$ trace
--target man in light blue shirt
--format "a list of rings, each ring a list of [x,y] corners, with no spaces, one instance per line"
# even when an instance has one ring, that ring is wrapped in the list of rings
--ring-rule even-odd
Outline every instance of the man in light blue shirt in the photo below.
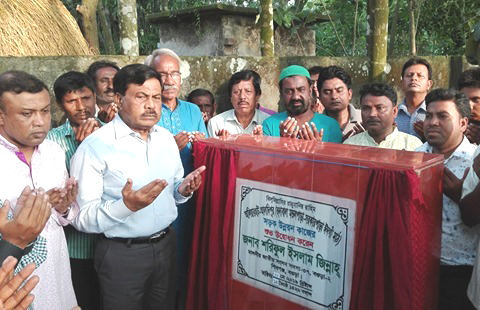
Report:
[[[433,84],[432,77],[432,68],[428,61],[424,59],[415,57],[408,60],[404,65],[402,69],[402,80],[401,85],[404,92],[405,98],[399,105],[398,110],[398,114],[395,120],[398,130],[417,137],[424,141],[425,139],[423,132],[423,123],[425,119],[426,111],[425,98]]]
[[[162,115],[158,125],[166,129],[174,135],[180,154],[186,174],[193,170],[192,151],[192,142],[205,138],[207,132],[200,109],[195,104],[178,99],[181,88],[181,78],[180,65],[181,61],[177,54],[169,49],[164,48],[153,51],[151,55],[147,57],[145,64],[156,70],[160,75],[163,83],[162,100]]]
[[[71,161],[71,174],[79,181],[79,192],[77,201],[81,208],[80,213],[74,224],[78,230],[91,233],[103,233],[104,237],[97,244],[94,261],[99,278],[103,309],[173,309],[175,304],[176,272],[176,258],[175,235],[170,226],[177,216],[176,204],[186,202],[201,183],[200,173],[206,168],[202,167],[183,178],[183,169],[175,140],[167,130],[155,125],[161,117],[161,78],[154,69],[135,63],[121,69],[114,78],[114,87],[119,114],[112,121],[95,132],[82,142]]]
[[[173,134],[179,150],[185,175],[189,173],[193,170],[192,144],[201,139],[205,138],[207,133],[202,114],[198,106],[192,103],[180,100],[178,98],[181,88],[181,75],[180,68],[181,60],[175,52],[169,49],[163,48],[153,51],[151,55],[147,57],[145,64],[151,67],[160,74],[163,83],[162,100],[162,115],[158,125],[166,129]],[[189,259],[189,254],[193,232],[194,219],[195,215],[194,200],[178,206],[178,216],[173,225],[178,237],[177,239],[179,278],[179,287],[181,304],[186,300],[186,289],[187,271]]]

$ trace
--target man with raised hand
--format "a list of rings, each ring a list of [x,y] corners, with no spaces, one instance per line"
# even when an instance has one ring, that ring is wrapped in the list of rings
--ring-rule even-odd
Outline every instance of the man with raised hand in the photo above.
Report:
[[[463,183],[462,194],[462,198],[460,204],[460,210],[463,222],[469,227],[477,227],[480,222],[480,178],[480,145],[475,151],[473,158],[473,162]],[[480,247],[477,245],[476,257],[470,281],[468,287],[467,294],[470,300],[476,309],[480,309]]]
[[[289,138],[341,143],[342,139],[342,135],[339,124],[333,119],[325,115],[314,112],[310,109],[313,99],[315,98],[313,86],[308,70],[301,66],[293,65],[283,69],[280,75],[279,81],[280,97],[285,106],[286,111],[271,116],[264,121],[263,126],[263,134],[268,136],[287,137]]]
[[[120,69],[116,63],[104,60],[99,60],[90,65],[86,72],[94,82],[95,86],[96,102],[98,109],[98,117],[102,122],[107,123],[113,119],[118,110],[114,102],[115,96],[113,89],[113,78],[118,71]]]
[[[402,67],[402,77],[401,84],[405,98],[399,105],[398,114],[395,120],[400,131],[413,135],[425,142],[423,123],[425,119],[426,111],[425,98],[429,91],[433,87],[432,74],[433,76],[431,65],[426,59],[414,57],[408,60]]]
[[[480,223],[480,178],[480,147],[477,147],[473,156],[473,163],[463,184],[462,199],[460,203],[460,208],[463,222],[470,227],[474,227]],[[457,84],[457,88],[466,95],[469,100],[472,111],[470,119],[473,124],[469,124],[466,135],[472,143],[479,143],[480,99],[480,68],[472,68],[462,73]],[[468,289],[468,295],[475,308],[480,309],[480,247],[477,247],[477,254],[471,280]]]
[[[18,208],[17,198],[19,193],[27,186],[36,190],[37,194],[44,195],[43,189],[49,189],[46,193],[53,208],[47,223],[40,236],[46,239],[46,247],[42,250],[47,252],[46,260],[38,266],[34,273],[39,276],[42,280],[35,288],[33,292],[36,297],[34,304],[35,309],[70,309],[77,305],[72,283],[66,242],[62,226],[68,225],[78,213],[78,206],[74,203],[77,192],[77,183],[72,179],[67,179],[68,175],[65,165],[65,156],[63,151],[56,143],[45,139],[49,129],[51,120],[50,107],[50,97],[46,85],[32,75],[19,71],[8,71],[0,75],[0,168],[3,174],[9,177],[0,178],[0,196],[2,200],[8,199],[12,206],[17,205],[13,211],[13,218],[20,215],[23,208]]]
[[[318,66],[314,66],[308,69],[311,79],[313,83],[313,87],[316,95],[316,99],[312,104],[312,111],[320,113],[323,113],[324,109],[324,107],[322,103],[321,103],[319,91],[317,86],[317,82],[320,74],[324,67]]]
[[[20,268],[26,266],[26,262],[32,261],[38,266],[46,259],[45,242],[45,238],[39,236],[43,229],[51,214],[51,206],[48,195],[41,189],[32,191],[29,186],[26,186],[18,197],[16,205],[14,209],[18,210],[15,214],[15,218],[11,212],[11,203],[7,200],[2,203],[0,210],[0,261],[5,260],[8,256],[12,256],[17,259]]]
[[[163,48],[152,51],[154,52],[145,60],[145,64],[152,68],[160,75],[163,87],[162,92],[162,96],[161,117],[157,125],[166,129],[173,135],[179,151],[184,171],[184,177],[193,171],[193,144],[200,139],[204,139],[207,133],[202,114],[198,106],[192,103],[178,99],[181,90],[182,78],[180,69],[181,61],[180,57],[173,51],[169,49]],[[193,225],[195,216],[194,199],[178,206],[178,216],[173,225],[178,237],[177,239],[179,278],[178,285],[181,296],[180,298],[182,305],[186,299],[187,278],[189,259],[189,255],[193,233]]]
[[[146,65],[151,67],[160,74],[163,83],[162,100],[162,115],[158,125],[166,129],[174,135],[179,150],[183,165],[186,174],[193,170],[192,145],[197,140],[205,138],[207,132],[200,109],[195,104],[178,99],[181,89],[181,84],[182,80],[180,68],[181,61],[178,55],[170,49],[163,48],[155,50],[149,55],[145,61]]]
[[[317,85],[320,100],[324,107],[323,113],[337,121],[342,131],[342,141],[355,134],[364,131],[364,129],[361,124],[361,115],[360,110],[356,109],[350,102],[352,98],[352,80],[350,74],[345,70],[337,66],[329,66],[321,70],[318,76]]]
[[[439,154],[443,155],[444,160],[442,224],[440,267],[439,309],[473,309],[467,295],[467,288],[472,272],[480,230],[466,226],[462,221],[459,205],[463,181],[470,166],[475,147],[464,135],[467,127],[470,108],[468,100],[464,94],[455,90],[437,89],[429,93],[425,98],[426,112],[423,128],[427,142],[415,151]]]
[[[64,150],[67,170],[70,170],[70,160],[82,141],[101,126],[99,121],[94,118],[96,97],[94,84],[92,80],[87,74],[74,71],[70,71],[57,78],[54,84],[54,91],[57,104],[65,114],[67,119],[64,124],[49,131],[47,138],[55,142]],[[73,284],[79,306],[84,309],[100,309],[98,278],[93,265],[93,258],[97,234],[87,234],[76,230],[71,224],[64,228],[69,252]]]
[[[103,234],[96,247],[94,262],[99,278],[103,309],[174,309],[176,298],[177,257],[174,231],[170,226],[177,216],[177,204],[186,202],[200,185],[203,166],[183,178],[183,168],[175,139],[166,129],[156,125],[161,117],[162,95],[162,77],[153,69],[139,63],[123,67],[114,78],[114,88],[119,112],[113,121],[94,132],[82,142],[72,159],[71,174],[79,179],[79,193],[77,201],[81,208],[79,215],[74,224],[80,231]]]
[[[35,287],[38,284],[39,280],[38,276],[34,276],[28,279],[35,269],[35,264],[31,263],[24,268],[17,274],[11,278],[10,277],[18,261],[17,259],[9,255],[5,260],[2,260],[2,265],[0,268],[0,310],[13,309],[26,309],[30,306],[34,299],[34,296],[30,293]],[[21,285],[25,282],[25,285]]]
[[[206,89],[198,88],[189,93],[187,98],[187,102],[190,102],[196,104],[202,112],[202,116],[206,127],[209,120],[215,115],[217,107],[213,93]]]
[[[252,134],[257,127],[257,133],[261,133],[261,126],[264,120],[270,116],[256,108],[261,95],[261,79],[258,73],[252,70],[243,70],[233,74],[228,83],[228,91],[233,108],[214,117],[208,122],[208,132],[209,136],[213,137],[232,134]]]

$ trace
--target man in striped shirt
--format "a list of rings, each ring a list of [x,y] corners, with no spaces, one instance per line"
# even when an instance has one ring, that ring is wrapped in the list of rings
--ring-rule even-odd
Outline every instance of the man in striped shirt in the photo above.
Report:
[[[94,83],[88,75],[80,72],[70,71],[60,76],[54,83],[54,91],[57,102],[59,106],[65,113],[67,120],[63,125],[53,129],[48,133],[47,138],[56,142],[65,151],[66,163],[66,167],[70,172],[70,160],[81,142],[89,135],[101,125],[94,117],[96,100]],[[96,272],[93,265],[93,258],[97,234],[87,234],[76,230],[73,226],[70,225],[65,227],[65,232],[70,259],[73,285],[79,306],[83,309],[99,309],[99,286]]]
[[[405,98],[398,106],[398,113],[395,121],[399,131],[415,136],[423,141],[425,141],[423,130],[423,125],[426,115],[426,109],[425,98],[429,91],[433,87],[432,74],[433,76],[431,64],[425,59],[415,57],[408,60],[402,67],[402,81],[401,83]]]

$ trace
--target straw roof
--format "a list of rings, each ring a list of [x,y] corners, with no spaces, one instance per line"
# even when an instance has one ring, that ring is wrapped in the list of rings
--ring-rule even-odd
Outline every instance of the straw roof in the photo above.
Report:
[[[76,21],[60,0],[0,0],[0,56],[45,56],[68,55],[91,55],[94,53],[90,49],[80,30]]]

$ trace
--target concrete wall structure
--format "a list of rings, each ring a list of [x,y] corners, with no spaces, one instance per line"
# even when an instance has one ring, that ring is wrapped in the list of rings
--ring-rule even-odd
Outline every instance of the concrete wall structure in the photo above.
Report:
[[[352,75],[354,96],[352,103],[358,105],[358,91],[361,86],[368,82],[369,70],[369,60],[364,58],[330,57],[228,57],[182,57],[181,71],[182,75],[182,85],[181,98],[185,98],[189,92],[197,88],[205,88],[211,90],[215,95],[219,106],[218,113],[231,107],[227,93],[227,83],[229,78],[233,73],[245,69],[252,69],[258,72],[262,78],[262,96],[259,102],[264,106],[276,110],[284,110],[279,102],[278,79],[281,70],[285,67],[292,64],[302,65],[308,68],[315,65],[323,66],[336,65],[343,67]],[[56,78],[60,75],[70,70],[85,71],[92,62],[102,59],[106,59],[116,62],[121,66],[133,63],[143,63],[145,56],[134,57],[122,56],[64,56],[60,57],[0,57],[0,72],[11,70],[22,70],[30,73],[40,78],[51,88]],[[436,56],[432,57],[426,57],[433,67],[433,75],[434,87],[454,87],[460,73],[469,66],[464,57],[456,56]],[[400,98],[404,98],[400,86],[402,66],[408,58],[396,58],[388,60],[388,67],[387,82],[395,88]],[[63,113],[54,102],[52,110],[54,125],[61,120]]]
[[[238,7],[220,4],[214,4],[192,9],[187,9],[171,12],[154,13],[147,16],[147,21],[158,26],[159,32],[159,47],[166,47],[176,51],[179,56],[261,56],[260,31],[257,21],[259,9]],[[315,31],[307,28],[299,28],[293,31],[276,25],[274,34],[275,48],[275,54],[280,57],[292,55],[299,55],[314,56],[316,49]],[[319,16],[312,24],[327,21],[326,17]]]
[[[229,15],[213,16],[196,17],[194,16],[190,19],[174,22],[162,23],[159,27],[159,46],[174,49],[180,56],[199,56],[203,55],[216,56],[238,55],[247,56],[261,56],[260,47],[258,43],[260,40],[259,33],[255,27],[255,16],[239,16]]]
[[[256,18],[258,14],[258,9],[237,7],[233,6],[218,4],[214,4],[193,9],[185,9],[172,12],[171,11],[151,14],[147,16],[147,21],[158,26],[159,32],[159,46],[173,49],[181,56],[261,56],[260,45],[260,34],[256,24]]]

